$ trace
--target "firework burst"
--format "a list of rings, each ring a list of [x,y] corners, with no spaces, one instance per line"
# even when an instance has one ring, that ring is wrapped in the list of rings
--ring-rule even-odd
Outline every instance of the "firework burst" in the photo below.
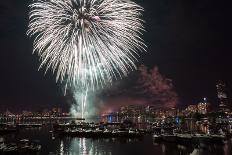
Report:
[[[143,8],[129,0],[34,0],[30,6],[30,17],[29,29],[27,33],[30,36],[34,38],[34,51],[41,59],[41,67],[45,67],[46,71],[50,68],[56,75],[56,80],[73,85],[78,85],[84,88],[92,88],[100,86],[106,83],[111,82],[116,78],[126,76],[130,70],[136,69],[135,63],[139,54],[138,52],[143,51],[145,46],[142,39],[140,37],[143,31],[143,21],[140,19]]]

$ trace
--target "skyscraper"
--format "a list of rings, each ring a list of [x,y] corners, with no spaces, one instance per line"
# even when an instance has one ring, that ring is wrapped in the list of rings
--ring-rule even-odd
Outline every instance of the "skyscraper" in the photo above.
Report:
[[[222,112],[228,112],[230,111],[229,107],[229,103],[228,98],[226,92],[226,85],[223,81],[219,80],[221,81],[218,81],[217,86],[216,84],[218,98],[219,100],[219,110]]]
[[[203,114],[207,114],[210,110],[210,104],[207,100],[207,98],[204,98],[202,103],[201,101],[197,106],[198,110],[198,113]]]

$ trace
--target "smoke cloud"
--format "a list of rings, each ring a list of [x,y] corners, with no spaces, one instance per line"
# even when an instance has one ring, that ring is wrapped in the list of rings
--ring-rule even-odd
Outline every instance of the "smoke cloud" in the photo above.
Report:
[[[145,65],[141,65],[138,70],[134,72],[128,77],[124,79],[119,81],[115,81],[113,85],[109,85],[109,86],[103,89],[99,89],[94,91],[89,91],[86,99],[86,103],[84,115],[87,117],[96,116],[103,113],[110,113],[117,110],[122,106],[131,105],[152,105],[158,108],[172,108],[177,106],[178,100],[178,96],[175,90],[172,80],[167,78],[159,72],[158,66],[153,67],[152,69],[148,69]],[[82,99],[83,93],[80,88],[76,88],[72,90],[73,94],[73,103],[70,109],[71,113],[75,116],[80,116],[81,112]]]

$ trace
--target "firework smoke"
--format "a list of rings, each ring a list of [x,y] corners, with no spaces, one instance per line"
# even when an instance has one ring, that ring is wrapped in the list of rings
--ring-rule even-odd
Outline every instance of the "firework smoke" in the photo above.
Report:
[[[116,84],[114,88],[105,89],[100,95],[103,99],[104,97],[104,102],[106,103],[104,109],[106,110],[102,112],[104,112],[108,110],[113,108],[116,109],[121,106],[124,105],[130,105],[134,104],[141,105],[152,105],[156,107],[157,108],[172,108],[177,106],[179,100],[173,84],[171,79],[166,78],[165,76],[160,73],[157,66],[153,67],[153,69],[149,69],[145,66],[141,65],[143,66],[140,66],[138,71],[134,72],[130,77],[117,85]]]
[[[69,95],[73,96],[70,98],[73,99],[70,103],[71,103],[70,112],[72,115],[72,116],[80,118],[89,118],[99,116],[100,112],[100,109],[102,109],[104,105],[96,92],[97,91],[93,91],[89,90],[90,91],[82,90],[81,88],[77,87],[73,87],[73,89]],[[98,94],[100,91],[101,90],[98,90]]]
[[[174,86],[171,79],[169,79],[162,75],[159,71],[158,67],[156,65],[153,69],[149,70],[148,70],[146,66],[142,65],[139,69],[140,73],[140,76],[138,82],[137,80],[137,84],[138,86],[134,89],[138,90],[136,92],[140,93],[140,95],[149,97],[151,103],[156,104],[158,108],[158,106],[163,107],[167,107],[171,108],[176,107],[176,106],[178,102],[178,96],[176,92],[175,91]]]
[[[87,102],[88,102],[87,98],[88,96],[88,92],[89,94],[88,90],[84,91],[85,90],[74,90],[74,92],[73,90],[74,94],[73,98],[75,99],[75,103],[72,104],[70,110],[71,114],[75,117],[84,118],[86,114],[85,114]]]

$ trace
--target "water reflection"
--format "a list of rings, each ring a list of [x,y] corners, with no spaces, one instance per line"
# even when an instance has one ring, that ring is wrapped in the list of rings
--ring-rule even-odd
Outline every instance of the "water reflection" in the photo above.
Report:
[[[42,149],[39,155],[101,155],[148,155],[202,155],[232,155],[232,140],[230,140],[224,145],[218,145],[214,144],[195,146],[197,145],[187,144],[163,143],[159,144],[152,141],[152,136],[148,135],[141,139],[130,139],[114,138],[102,139],[80,138],[72,138],[66,137],[62,138],[50,132],[51,128],[44,125],[42,128],[31,129],[21,130],[17,133],[3,136],[5,142],[13,142],[16,140],[24,139],[35,140],[39,140],[41,145],[42,145]]]
[[[60,147],[60,155],[64,155],[64,144],[63,140],[61,140]]]
[[[134,139],[119,139],[115,138],[105,139],[97,139],[75,138],[64,138],[60,140],[60,152],[57,152],[57,154],[64,155],[97,155],[128,154],[139,155],[144,153],[141,152],[145,151],[147,155],[159,154],[166,155],[231,155],[231,143],[229,142],[224,145],[218,145],[214,144],[210,145],[198,145],[186,144],[164,143],[160,144],[154,143],[150,146],[150,140],[152,140],[148,137],[142,140]]]
[[[68,138],[62,138],[60,141],[60,145],[59,152],[55,153],[57,154],[64,155],[112,155],[112,150],[113,152],[115,145],[117,148],[117,145],[124,144],[134,143],[140,141],[139,139],[121,139],[117,138],[101,139],[95,139],[77,138],[70,138],[66,137]]]

